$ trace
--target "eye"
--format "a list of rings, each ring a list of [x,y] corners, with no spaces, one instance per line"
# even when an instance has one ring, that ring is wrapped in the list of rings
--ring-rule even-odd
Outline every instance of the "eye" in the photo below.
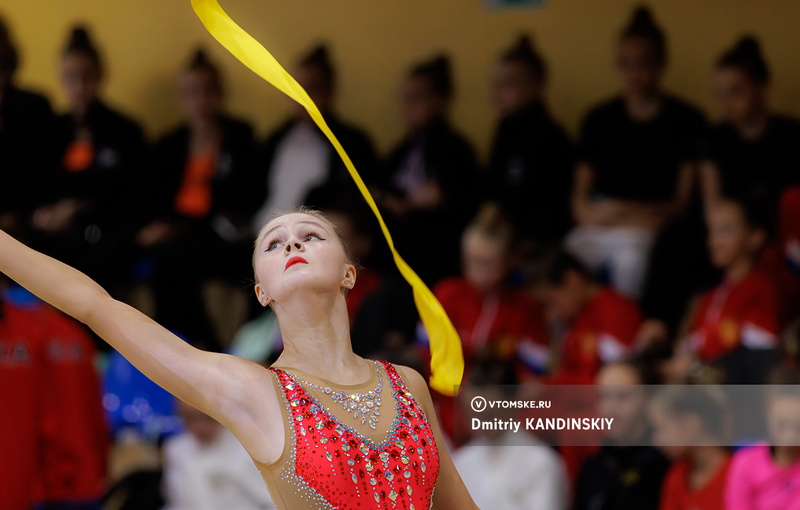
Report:
[[[324,241],[325,239],[318,234],[313,232],[309,232],[305,237],[304,242],[308,242],[312,240],[320,240]]]
[[[281,244],[279,240],[275,239],[269,242],[266,249],[265,248],[265,252],[268,252],[273,250],[279,246]]]

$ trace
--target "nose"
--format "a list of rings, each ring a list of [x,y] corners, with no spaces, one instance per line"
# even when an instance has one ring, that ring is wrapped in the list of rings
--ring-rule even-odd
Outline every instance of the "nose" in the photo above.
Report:
[[[287,242],[285,249],[287,253],[290,253],[293,249],[298,251],[302,251],[304,247],[302,243],[298,240],[294,240],[294,241]]]

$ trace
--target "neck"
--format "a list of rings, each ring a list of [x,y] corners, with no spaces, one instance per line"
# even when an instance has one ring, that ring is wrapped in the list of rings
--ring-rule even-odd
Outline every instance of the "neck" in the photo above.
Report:
[[[766,110],[762,108],[752,115],[734,124],[741,137],[745,140],[756,140],[762,137],[768,125],[768,116]]]
[[[785,467],[793,465],[800,460],[800,447],[794,446],[778,446],[774,448],[774,459],[776,464]]]
[[[625,96],[625,102],[628,113],[634,121],[645,122],[653,119],[661,112],[661,94],[657,91],[651,91],[649,92]]]
[[[698,485],[703,485],[716,471],[725,460],[727,456],[725,449],[719,446],[697,446],[692,448],[689,454],[692,474],[692,478],[702,482]]]
[[[335,382],[349,383],[356,379],[363,379],[365,373],[362,359],[353,352],[350,339],[349,322],[344,295],[337,291],[336,296],[324,295],[313,293],[297,293],[289,299],[274,303],[275,312],[278,318],[284,345],[284,350],[275,364],[279,366],[297,368],[313,375],[319,375]]]
[[[735,283],[740,281],[747,277],[753,267],[753,263],[751,259],[747,258],[743,258],[732,263],[726,270],[725,275],[727,281]]]

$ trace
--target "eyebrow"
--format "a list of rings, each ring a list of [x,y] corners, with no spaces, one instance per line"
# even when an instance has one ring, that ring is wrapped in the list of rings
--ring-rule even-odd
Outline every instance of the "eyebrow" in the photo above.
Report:
[[[261,234],[261,239],[259,242],[259,244],[263,243],[264,239],[266,239],[269,235],[271,233],[277,229],[285,226],[284,224],[280,224],[273,227]],[[314,220],[303,220],[296,223],[299,224],[308,224],[316,226],[322,229],[327,231],[326,227],[320,223]]]

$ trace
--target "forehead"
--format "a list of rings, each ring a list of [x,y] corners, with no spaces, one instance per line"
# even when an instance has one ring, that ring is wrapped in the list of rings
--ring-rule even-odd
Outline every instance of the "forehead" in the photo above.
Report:
[[[264,225],[259,233],[258,239],[260,240],[269,233],[284,228],[290,228],[302,224],[308,224],[317,226],[325,229],[329,231],[334,230],[331,224],[327,219],[305,213],[289,213],[273,219]]]

